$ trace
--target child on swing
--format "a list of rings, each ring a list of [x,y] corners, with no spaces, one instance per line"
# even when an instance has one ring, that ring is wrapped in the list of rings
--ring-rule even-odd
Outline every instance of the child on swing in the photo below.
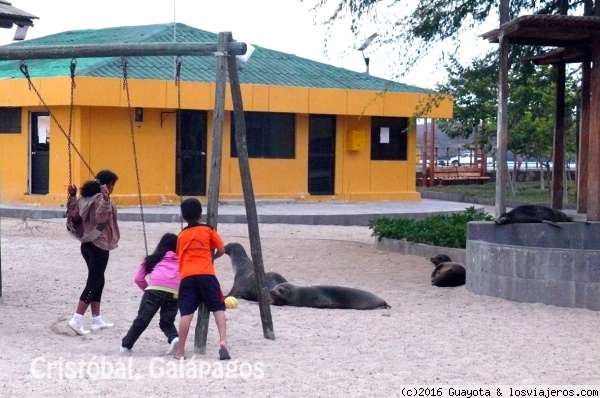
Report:
[[[177,235],[169,232],[163,235],[153,253],[147,256],[135,271],[133,280],[144,292],[140,304],[137,316],[126,335],[122,340],[120,351],[123,354],[130,354],[134,344],[148,326],[155,315],[160,310],[160,316],[159,327],[166,336],[170,346],[165,355],[171,355],[177,350],[179,342],[178,332],[174,324],[178,309],[178,291],[180,283],[178,258],[175,253],[177,244]]]

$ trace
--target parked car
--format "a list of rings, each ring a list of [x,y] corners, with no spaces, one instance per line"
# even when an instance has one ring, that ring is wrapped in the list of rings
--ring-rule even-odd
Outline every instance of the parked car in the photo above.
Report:
[[[452,157],[447,160],[448,165],[470,165],[475,163],[475,156],[473,152],[464,152],[457,156]],[[491,156],[487,156],[486,159],[487,164],[493,164],[493,159]],[[479,164],[482,161],[481,156],[478,156],[477,161]]]

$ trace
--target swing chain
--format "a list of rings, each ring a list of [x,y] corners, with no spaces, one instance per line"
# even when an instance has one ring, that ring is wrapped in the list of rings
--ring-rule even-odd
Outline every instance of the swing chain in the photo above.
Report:
[[[83,163],[91,174],[95,175],[91,168],[82,155],[72,142],[70,136],[67,134],[62,126],[51,111],[39,92],[33,84],[30,76],[28,70],[28,68],[23,59],[20,64],[20,70],[27,79],[28,80],[29,90],[33,90],[37,96],[40,102],[44,107],[52,119],[63,134],[68,140],[69,148],[73,148]]]
[[[70,66],[71,87],[70,96],[70,106],[68,136],[68,142],[71,143],[72,131],[73,114],[74,100],[74,91],[76,86],[75,81],[75,71],[77,62],[75,58],[72,58]],[[68,148],[69,180],[69,185],[73,184],[72,183],[72,156],[71,145],[68,144]]]
[[[128,65],[126,57],[121,57],[122,66],[123,70],[123,88],[126,93],[131,137],[132,139],[132,143],[137,184],[140,209],[143,233],[146,256],[148,256],[148,248],[143,208],[140,182],[139,175],[138,163],[136,147],[134,133],[134,127],[132,114],[127,72],[127,67]]]
[[[180,128],[180,116],[179,111],[181,108],[181,74],[182,60],[179,55],[176,60],[176,67],[175,84],[177,88],[177,112],[175,113],[176,121],[176,130],[180,136],[181,133]],[[179,187],[180,193],[183,189],[182,185],[183,161],[181,154],[181,138],[179,135],[177,142],[177,150],[179,158],[179,163],[180,163],[178,176],[179,182]],[[183,230],[183,217],[180,213],[180,218],[181,230]],[[182,196],[183,195],[179,194],[180,202],[180,207],[183,200]]]

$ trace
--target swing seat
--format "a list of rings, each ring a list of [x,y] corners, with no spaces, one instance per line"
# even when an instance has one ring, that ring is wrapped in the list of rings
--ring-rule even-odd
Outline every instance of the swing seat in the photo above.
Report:
[[[69,235],[73,238],[78,240],[83,243],[90,242],[98,238],[106,226],[107,223],[102,223],[97,225],[96,227],[86,234],[84,228],[83,223],[81,218],[74,220],[73,218],[67,217],[67,222],[66,224]]]

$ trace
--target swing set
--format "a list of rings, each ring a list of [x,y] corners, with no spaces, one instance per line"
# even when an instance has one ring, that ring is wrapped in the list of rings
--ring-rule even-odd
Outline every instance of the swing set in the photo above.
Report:
[[[72,184],[72,157],[71,150],[73,149],[91,174],[95,175],[90,167],[72,141],[72,124],[75,82],[76,58],[121,56],[123,69],[123,88],[126,93],[138,192],[146,252],[148,254],[139,174],[127,74],[127,56],[178,56],[176,63],[177,107],[181,107],[180,90],[181,56],[187,55],[198,56],[217,56],[215,100],[213,130],[211,172],[208,193],[207,224],[217,227],[219,189],[222,153],[222,137],[227,76],[229,80],[234,112],[235,134],[239,166],[247,218],[252,257],[259,290],[259,305],[264,338],[275,340],[269,300],[269,294],[266,287],[256,207],[251,178],[248,156],[244,111],[237,67],[236,56],[246,54],[247,44],[234,41],[230,32],[220,32],[217,43],[170,43],[67,45],[8,47],[0,49],[0,60],[21,60],[20,69],[29,82],[29,88],[34,91],[68,142],[69,170],[69,184]],[[67,59],[71,57],[71,91],[68,133],[66,132],[54,116],[40,94],[31,81],[24,59]],[[209,317],[209,312],[203,304],[199,309],[194,342],[195,352],[199,354],[205,353]],[[1,296],[1,260],[0,262],[0,298]]]

